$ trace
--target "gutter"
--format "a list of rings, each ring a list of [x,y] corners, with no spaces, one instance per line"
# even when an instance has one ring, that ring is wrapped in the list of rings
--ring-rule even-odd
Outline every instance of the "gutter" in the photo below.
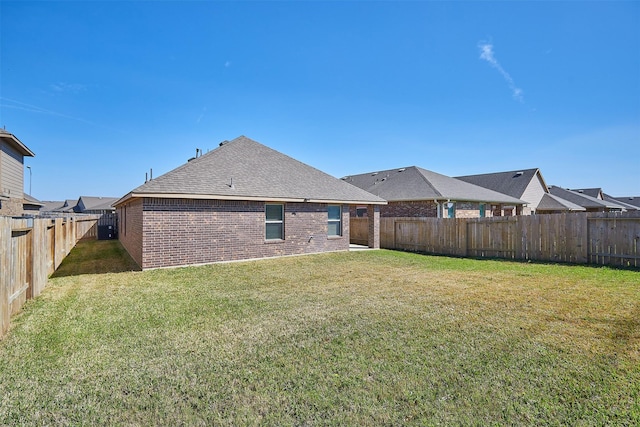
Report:
[[[349,204],[352,205],[359,204],[386,205],[388,201],[354,200],[324,199],[298,198],[278,197],[250,196],[236,196],[197,194],[165,193],[137,193],[131,192],[115,202],[112,206],[116,207],[133,198],[154,198],[204,200],[219,200],[242,201],[288,202],[293,203]]]

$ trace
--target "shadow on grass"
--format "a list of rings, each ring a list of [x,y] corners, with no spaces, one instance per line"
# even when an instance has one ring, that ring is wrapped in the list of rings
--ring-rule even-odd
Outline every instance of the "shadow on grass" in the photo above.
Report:
[[[54,273],[52,274],[51,278],[90,274],[94,274],[115,273],[133,271],[140,271],[139,267],[122,246],[118,240],[80,240]]]

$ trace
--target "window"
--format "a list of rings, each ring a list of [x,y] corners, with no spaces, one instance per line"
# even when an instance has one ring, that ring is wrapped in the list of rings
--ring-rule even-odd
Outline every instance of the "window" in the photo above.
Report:
[[[265,204],[265,211],[266,224],[265,231],[266,229],[265,238],[268,240],[284,240],[284,206],[281,204]]]
[[[448,212],[448,218],[455,218],[455,211],[456,211],[454,202],[450,202],[447,204]]]
[[[342,231],[341,222],[342,210],[340,205],[328,205],[328,236],[342,236]]]
[[[479,206],[479,216],[480,218],[484,218],[486,215],[486,211],[485,204],[481,203]]]

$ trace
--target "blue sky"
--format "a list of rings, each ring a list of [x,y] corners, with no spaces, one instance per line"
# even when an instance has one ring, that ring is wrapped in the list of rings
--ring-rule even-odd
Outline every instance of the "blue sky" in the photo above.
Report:
[[[37,154],[24,162],[32,169],[32,195],[41,200],[59,200],[83,195],[120,197],[142,183],[151,168],[155,177],[184,163],[199,148],[206,152],[242,134],[337,177],[377,170],[414,165],[452,176],[540,167],[547,184],[573,188],[601,187],[612,196],[640,195],[640,2],[630,1],[446,1],[136,1],[0,1],[0,123]],[[27,171],[24,190],[30,191]]]

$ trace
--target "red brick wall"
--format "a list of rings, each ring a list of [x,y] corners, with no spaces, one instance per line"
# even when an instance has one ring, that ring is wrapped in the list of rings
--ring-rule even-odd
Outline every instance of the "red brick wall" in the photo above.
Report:
[[[388,204],[380,206],[380,217],[430,217],[437,218],[437,204],[432,201],[404,201],[400,202],[388,202]],[[456,202],[455,213],[455,218],[478,218],[480,213],[480,207],[478,202]],[[489,217],[494,215],[491,211],[491,204],[485,204],[485,217]],[[446,219],[448,212],[446,203],[441,203],[441,208]],[[356,206],[352,206],[350,212],[352,217],[356,217]]]
[[[380,217],[437,217],[437,206],[435,202],[431,201],[407,201],[405,202],[390,202],[386,205],[382,205],[380,209]]]
[[[129,226],[143,228],[141,256],[141,268],[152,268],[196,264],[343,250],[349,250],[349,206],[343,206],[342,220],[342,237],[327,237],[327,204],[285,203],[284,220],[285,239],[276,241],[265,241],[265,202],[145,198],[143,204],[143,227],[132,222]],[[138,250],[134,243],[126,245],[127,250]],[[138,239],[134,232],[132,240]],[[126,232],[131,233],[131,229],[127,228]]]
[[[117,211],[119,222],[118,237],[123,246],[134,260],[141,266],[143,261],[142,256],[143,216],[143,204],[141,199],[134,199],[122,206],[118,207]]]

